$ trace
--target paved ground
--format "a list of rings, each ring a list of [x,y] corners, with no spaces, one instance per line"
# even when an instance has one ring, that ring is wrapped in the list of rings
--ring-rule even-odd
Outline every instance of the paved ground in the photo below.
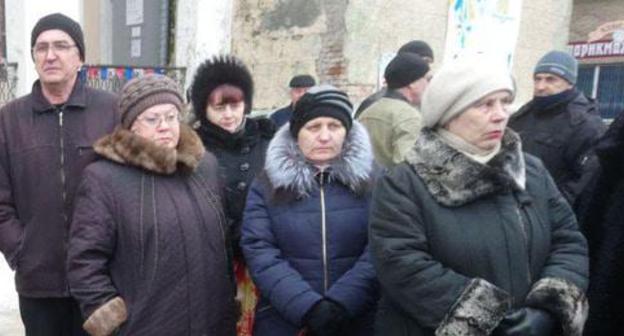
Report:
[[[0,336],[19,336],[24,335],[23,329],[19,315],[18,306],[18,301],[14,286],[13,274],[7,265],[4,259],[0,257]]]

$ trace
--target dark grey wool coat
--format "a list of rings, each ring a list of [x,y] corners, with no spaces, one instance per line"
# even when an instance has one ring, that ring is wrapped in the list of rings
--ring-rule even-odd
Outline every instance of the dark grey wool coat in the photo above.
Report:
[[[95,150],[107,159],[94,163],[86,169],[79,189],[70,240],[68,271],[72,295],[78,300],[86,318],[116,297],[121,297],[127,306],[128,320],[120,326],[119,335],[234,335],[235,322],[234,305],[234,287],[225,242],[225,223],[217,181],[217,163],[215,157],[205,151],[198,136],[187,126],[181,125],[180,142],[176,151],[160,148],[126,130],[120,129],[96,143]]]
[[[584,293],[588,283],[588,262],[586,241],[578,230],[575,218],[569,205],[563,198],[539,160],[522,153],[519,139],[513,131],[507,130],[500,153],[486,165],[479,164],[447,145],[431,129],[424,129],[407,161],[399,165],[378,182],[371,205],[370,238],[372,258],[383,290],[375,332],[380,335],[489,335],[509,309],[526,305],[550,311],[561,323],[564,335],[580,335],[587,309]]]

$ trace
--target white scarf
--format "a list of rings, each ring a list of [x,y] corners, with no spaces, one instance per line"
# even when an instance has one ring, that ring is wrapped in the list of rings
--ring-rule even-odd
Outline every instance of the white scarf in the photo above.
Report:
[[[450,146],[475,161],[485,165],[495,156],[500,152],[501,146],[500,141],[495,148],[489,151],[484,150],[473,145],[467,142],[467,141],[453,133],[443,128],[437,128],[435,132],[439,135],[442,140]]]

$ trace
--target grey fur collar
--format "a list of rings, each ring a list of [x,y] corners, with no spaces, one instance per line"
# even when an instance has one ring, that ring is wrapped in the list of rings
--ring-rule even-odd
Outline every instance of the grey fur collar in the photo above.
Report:
[[[152,142],[141,137],[121,127],[117,127],[114,132],[98,140],[94,145],[94,150],[102,156],[112,161],[126,165],[136,166],[160,174],[171,174],[179,170],[187,172],[193,171],[198,165],[205,152],[202,142],[194,131],[188,126],[184,124],[180,124],[180,137],[178,146],[175,150],[156,146]]]
[[[283,126],[275,135],[267,150],[265,165],[265,172],[273,188],[294,191],[299,198],[309,195],[316,185],[315,176],[318,172],[316,168],[307,161],[300,150],[296,141],[292,136],[288,126]],[[342,153],[331,165],[329,172],[329,181],[336,179],[358,194],[363,190],[367,188],[372,177],[373,167],[373,154],[368,134],[363,126],[359,122],[355,121],[345,140]]]
[[[431,195],[441,204],[452,207],[460,206],[475,200],[483,196],[495,193],[505,188],[524,189],[526,180],[525,171],[525,162],[520,140],[517,134],[510,129],[505,131],[500,152],[486,165],[481,164],[469,158],[447,144],[431,128],[424,128],[414,147],[407,156],[406,161],[413,166],[416,172],[424,182]]]

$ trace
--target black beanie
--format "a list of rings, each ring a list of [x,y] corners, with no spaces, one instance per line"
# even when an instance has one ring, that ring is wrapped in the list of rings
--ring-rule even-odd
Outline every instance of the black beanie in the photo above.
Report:
[[[419,40],[414,40],[404,44],[404,45],[399,48],[398,53],[402,53],[407,52],[416,54],[422,57],[428,57],[434,60],[433,50],[431,48],[426,42]]]
[[[290,131],[293,137],[297,138],[300,129],[310,120],[320,117],[331,117],[340,121],[348,132],[351,128],[353,122],[352,115],[353,110],[352,105],[345,93],[330,85],[320,85],[311,88],[307,93],[303,95],[296,105],[290,120]]]
[[[389,89],[395,89],[404,87],[426,75],[429,71],[429,65],[424,59],[417,55],[412,53],[399,53],[392,59],[385,69],[384,76]]]
[[[289,87],[292,88],[305,88],[312,87],[316,85],[315,79],[311,76],[306,74],[302,75],[297,75],[293,77],[292,78],[289,83]]]
[[[81,61],[85,61],[85,45],[83,32],[81,26],[75,21],[69,17],[60,13],[55,13],[43,17],[37,22],[31,33],[31,49],[33,48],[38,37],[44,31],[56,29],[60,30],[68,34],[73,40],[79,52]]]

